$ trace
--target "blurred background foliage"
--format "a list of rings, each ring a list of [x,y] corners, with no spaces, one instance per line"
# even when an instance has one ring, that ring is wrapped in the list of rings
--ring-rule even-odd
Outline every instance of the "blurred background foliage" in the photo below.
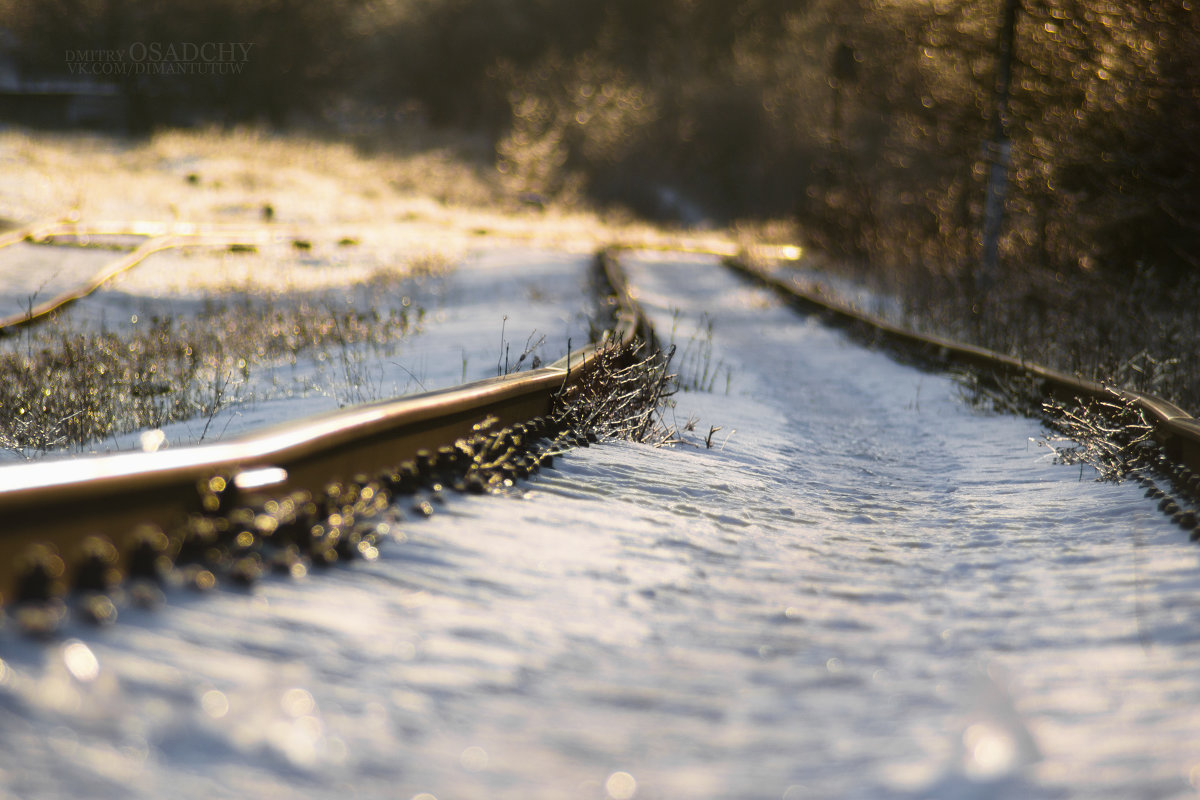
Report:
[[[922,274],[932,294],[970,293],[972,265],[978,262],[1003,0],[216,0],[204,4],[188,0],[0,0],[0,16],[22,66],[62,70],[65,49],[127,47],[131,41],[254,42],[252,57],[242,75],[128,81],[130,126],[138,131],[165,124],[258,121],[278,125],[356,115],[470,132],[487,137],[497,167],[514,189],[546,202],[582,199],[663,220],[724,223],[740,219],[791,219],[810,248],[881,276]],[[1065,300],[1059,289],[1099,275],[1170,292],[1196,271],[1200,194],[1200,24],[1189,0],[1021,0],[1016,29],[1011,108],[1012,165],[1001,259],[1010,285],[1048,305]]]

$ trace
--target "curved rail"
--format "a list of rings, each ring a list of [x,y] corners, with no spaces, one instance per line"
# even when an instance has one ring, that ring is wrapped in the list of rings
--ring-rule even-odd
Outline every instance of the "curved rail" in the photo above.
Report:
[[[1200,471],[1200,422],[1178,407],[1158,397],[1135,391],[1121,390],[980,347],[958,343],[941,337],[913,332],[869,314],[831,300],[804,288],[799,282],[786,280],[756,268],[740,257],[729,257],[723,262],[733,270],[782,294],[798,307],[842,325],[859,329],[890,345],[940,364],[960,364],[991,373],[1024,377],[1033,381],[1040,394],[1070,401],[1079,399],[1110,401],[1115,398],[1130,407],[1141,411],[1153,426],[1153,436],[1168,458],[1195,471]]]
[[[602,342],[575,350],[554,364],[533,371],[479,381],[459,387],[345,409],[281,425],[226,442],[147,453],[124,453],[0,467],[0,599],[37,599],[42,592],[29,589],[30,570],[41,573],[40,582],[75,574],[99,542],[127,556],[148,525],[160,531],[177,531],[198,514],[212,510],[214,485],[224,490],[219,505],[227,507],[234,497],[249,498],[257,495],[322,497],[331,485],[396,470],[399,465],[415,463],[440,449],[497,426],[509,426],[549,415],[593,379],[606,355],[631,349],[642,323],[639,312],[629,305],[628,292],[618,293],[616,325]],[[611,286],[624,286],[615,260],[602,254],[596,260]],[[42,555],[41,564],[30,564],[31,548]],[[113,563],[110,569],[127,574],[127,565]]]
[[[91,294],[111,279],[137,265],[154,253],[180,246],[181,242],[172,236],[164,236],[148,240],[123,257],[107,265],[86,281],[34,306],[26,311],[0,318],[0,335],[42,320],[58,310]]]
[[[83,224],[72,221],[54,221],[34,224],[0,236],[0,248],[24,241],[43,242],[58,236],[73,236],[78,237],[124,235],[147,237],[144,241],[123,256],[106,265],[88,279],[24,311],[0,318],[0,335],[43,320],[55,312],[93,293],[110,280],[136,266],[153,254],[174,248],[205,246],[232,247],[261,245],[261,235],[255,236],[253,229],[234,228],[210,230],[200,226],[183,224],[171,225],[152,223],[113,223]]]
[[[28,239],[36,239],[44,236],[46,232],[55,230],[65,224],[61,219],[50,219],[15,228],[0,235],[0,248],[15,244]]]

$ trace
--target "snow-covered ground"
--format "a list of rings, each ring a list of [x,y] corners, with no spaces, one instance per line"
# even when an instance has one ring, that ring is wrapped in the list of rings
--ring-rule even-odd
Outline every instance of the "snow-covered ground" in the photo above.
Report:
[[[663,336],[678,343],[688,378],[713,389],[680,393],[674,416],[690,443],[661,449],[615,442],[573,452],[508,497],[451,497],[432,519],[417,521],[399,507],[384,519],[396,536],[376,561],[201,597],[177,592],[157,613],[123,609],[118,625],[102,631],[72,626],[56,642],[31,642],[0,630],[0,786],[12,798],[786,798],[1194,798],[1200,778],[1198,551],[1131,485],[1112,486],[1053,462],[1035,422],[971,410],[952,381],[902,366],[788,310],[702,257],[628,257],[632,282]],[[473,322],[482,342],[467,367],[493,373],[503,314],[511,342],[525,341],[511,309],[537,306],[520,287],[478,276],[512,258],[557,287],[538,326],[556,348],[578,309],[581,265],[573,258],[500,253],[478,257],[476,278],[444,296],[443,349],[426,368],[458,379],[464,360],[447,330]]]
[[[797,286],[806,291],[840,306],[858,310],[897,325],[906,324],[903,304],[898,297],[883,294],[851,279],[820,268],[804,259],[776,259],[769,270],[783,280],[791,279]]]
[[[144,139],[33,132],[0,126],[0,228],[74,219],[83,231],[108,231],[103,240],[137,243],[131,233],[181,236],[194,246],[158,252],[64,315],[56,332],[69,334],[94,324],[124,334],[157,318],[184,319],[208,303],[247,304],[268,312],[314,298],[356,309],[377,305],[385,313],[407,294],[413,307],[430,312],[421,322],[422,336],[399,342],[387,353],[371,347],[336,348],[299,355],[296,362],[202,376],[222,389],[223,412],[169,425],[164,431],[167,447],[226,438],[254,427],[339,406],[496,374],[506,345],[514,360],[543,334],[546,342],[533,354],[548,362],[588,335],[579,315],[584,304],[581,266],[599,247],[616,242],[731,250],[726,232],[662,231],[629,219],[607,218],[564,201],[532,206],[489,159],[463,158],[462,142],[435,131],[396,131],[366,149],[316,136],[284,135],[251,129],[162,131]],[[124,256],[116,251],[19,243],[0,248],[0,316],[22,312]],[[455,266],[444,283],[391,281],[392,296],[366,296],[359,283],[404,273],[421,262]],[[62,449],[68,452],[138,448],[143,439],[137,433]],[[56,440],[52,430],[22,453],[0,452],[0,460],[41,457],[42,442]],[[230,252],[223,244],[253,242],[257,252]],[[0,347],[38,347],[23,340],[0,342]]]
[[[329,345],[225,374],[227,399],[219,412],[164,425],[158,446],[178,446],[221,440],[270,425],[349,405],[451,386],[552,361],[586,342],[593,305],[589,277],[590,254],[498,243],[457,253],[453,260],[406,249],[395,238],[298,252],[286,239],[250,254],[216,250],[171,250],[153,255],[82,301],[63,310],[49,326],[56,332],[92,330],[126,333],[160,318],[178,321],[220,304],[266,315],[284,306],[386,313],[403,308],[415,325],[406,336],[383,344]],[[120,254],[69,247],[16,245],[0,249],[0,296],[19,298],[32,273],[48,275],[43,281],[61,291]],[[144,432],[136,431],[84,446],[84,453],[138,449]],[[31,329],[0,343],[23,353]],[[432,274],[409,274],[424,260],[432,261]],[[50,455],[74,455],[81,448],[70,448]],[[11,451],[0,458],[20,459]]]

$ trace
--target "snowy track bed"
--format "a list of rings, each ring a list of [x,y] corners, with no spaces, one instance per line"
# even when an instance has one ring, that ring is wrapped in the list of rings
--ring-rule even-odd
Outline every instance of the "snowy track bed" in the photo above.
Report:
[[[381,549],[379,561],[199,599],[178,593],[157,614],[129,613],[110,631],[71,627],[61,642],[37,643],[0,631],[0,784],[12,797],[667,798],[937,798],[1190,797],[1199,770],[1197,553],[1133,486],[1100,484],[1052,461],[1036,422],[972,411],[949,380],[900,366],[781,306],[768,292],[747,287],[706,258],[629,256],[625,267],[661,338],[677,343],[683,381],[702,388],[677,395],[676,421],[696,420],[689,445],[657,449],[620,443],[574,451],[509,497],[455,497],[429,521],[393,509],[387,521],[404,539]]]

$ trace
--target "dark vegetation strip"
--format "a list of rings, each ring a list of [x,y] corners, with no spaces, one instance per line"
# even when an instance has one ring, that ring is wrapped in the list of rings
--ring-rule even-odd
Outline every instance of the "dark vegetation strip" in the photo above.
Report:
[[[374,558],[401,518],[429,516],[448,490],[473,493],[504,492],[570,448],[613,437],[642,440],[655,436],[659,408],[671,384],[665,362],[638,342],[636,316],[621,309],[616,326],[601,342],[577,350],[553,366],[396,401],[362,406],[211,447],[37,464],[0,476],[0,514],[6,525],[0,537],[0,584],[20,629],[35,635],[50,635],[67,615],[68,601],[80,617],[100,624],[113,621],[120,603],[157,604],[171,585],[210,589],[221,579],[236,585],[251,583],[269,569],[291,576],[351,558]],[[616,264],[600,259],[598,269],[612,273]]]

